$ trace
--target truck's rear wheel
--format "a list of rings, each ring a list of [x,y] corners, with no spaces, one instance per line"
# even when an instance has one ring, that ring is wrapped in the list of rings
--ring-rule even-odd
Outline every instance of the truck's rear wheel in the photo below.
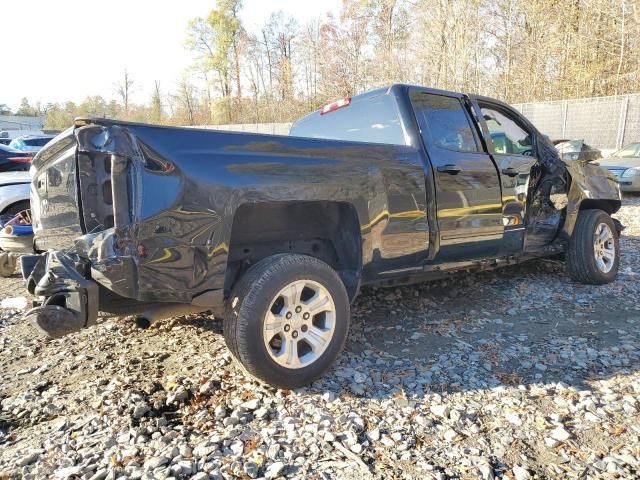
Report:
[[[272,256],[259,262],[248,270],[239,281],[227,303],[224,321],[224,332],[226,343],[235,357],[250,374],[267,383],[282,388],[293,388],[308,384],[323,374],[333,363],[343,347],[348,333],[350,311],[348,296],[340,278],[329,265],[313,257],[293,254]]]
[[[605,211],[594,209],[580,211],[571,239],[566,256],[567,268],[571,278],[581,283],[594,284],[603,284],[612,282],[616,277],[619,265],[619,236],[612,218]]]

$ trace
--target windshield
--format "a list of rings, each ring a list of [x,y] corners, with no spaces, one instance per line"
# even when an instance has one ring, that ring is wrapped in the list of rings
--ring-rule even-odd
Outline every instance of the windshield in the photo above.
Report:
[[[564,153],[581,152],[583,144],[583,140],[572,140],[568,141],[562,142],[556,145],[556,149],[557,149],[559,153]]]
[[[15,149],[22,150],[24,147],[25,146],[23,141],[20,139],[15,139],[10,142],[9,146]]]
[[[640,157],[640,143],[634,143],[624,147],[620,150],[613,154],[612,156],[617,157],[623,158],[634,157]]]

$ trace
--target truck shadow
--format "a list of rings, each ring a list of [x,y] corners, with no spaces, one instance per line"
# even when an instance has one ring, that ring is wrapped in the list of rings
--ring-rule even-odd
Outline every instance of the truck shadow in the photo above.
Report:
[[[636,303],[640,292],[640,248],[640,237],[624,235],[621,246],[623,254],[618,278],[611,284],[599,286],[577,284],[566,275],[563,261],[539,260],[497,270],[391,289],[365,288],[352,306],[352,323],[344,352],[334,367],[310,387],[309,392],[336,391],[370,398],[394,396],[401,390],[408,395],[420,396],[427,392],[452,392],[509,386],[562,383],[581,389],[591,389],[593,381],[631,373],[640,370],[640,304]],[[222,335],[222,322],[205,316],[191,316],[174,321]]]
[[[622,261],[619,278],[611,285],[593,286],[574,283],[566,276],[562,261],[539,260],[513,267],[440,281],[390,289],[365,288],[352,307],[352,324],[344,352],[334,367],[309,388],[309,393],[319,393],[329,390],[365,398],[385,398],[402,393],[416,398],[431,392],[439,393],[489,389],[506,386],[563,384],[581,389],[591,389],[593,381],[629,374],[640,369],[640,312],[636,299],[640,293],[640,264],[630,255]],[[191,316],[174,321],[222,335],[222,321],[201,316]],[[640,237],[624,237],[624,250],[640,251]]]
[[[422,284],[389,290],[366,289],[352,307],[352,327],[346,350],[334,373],[342,387],[364,396],[384,396],[401,389],[409,395],[432,391],[457,391],[531,384],[563,384],[589,389],[591,381],[627,374],[640,369],[640,308],[636,301],[640,288],[640,266],[634,254],[623,258],[618,279],[610,285],[594,286],[573,283],[565,274],[563,262],[544,260],[533,261],[519,266],[428,284]],[[640,251],[640,238],[625,236],[622,250],[632,252]]]

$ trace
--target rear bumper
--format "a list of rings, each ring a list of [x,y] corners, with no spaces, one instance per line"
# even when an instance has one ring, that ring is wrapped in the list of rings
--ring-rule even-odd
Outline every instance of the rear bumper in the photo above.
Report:
[[[35,322],[37,326],[53,337],[61,336],[91,325],[95,324],[98,315],[99,295],[98,284],[90,278],[90,268],[88,262],[75,255],[62,252],[48,252],[41,255],[30,255],[21,257],[21,264],[22,272],[27,284],[28,291],[34,295],[45,298],[41,304],[26,313],[25,317]]]

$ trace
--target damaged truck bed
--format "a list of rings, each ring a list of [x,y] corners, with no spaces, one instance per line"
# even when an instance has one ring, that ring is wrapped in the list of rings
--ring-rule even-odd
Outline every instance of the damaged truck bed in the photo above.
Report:
[[[349,325],[349,304],[364,284],[394,285],[437,278],[456,272],[492,268],[533,258],[564,253],[570,275],[577,281],[596,284],[613,281],[618,270],[620,225],[609,216],[620,208],[621,198],[616,180],[601,168],[580,162],[563,163],[551,143],[511,106],[489,98],[397,84],[333,103],[295,123],[288,137],[145,125],[104,119],[80,119],[37,154],[33,161],[31,197],[36,255],[21,258],[28,290],[41,301],[26,315],[50,335],[59,336],[96,323],[99,311],[137,315],[142,326],[157,318],[207,310],[224,318],[225,339],[233,354],[251,374],[275,386],[292,387],[308,383],[328,369],[344,345]]]

